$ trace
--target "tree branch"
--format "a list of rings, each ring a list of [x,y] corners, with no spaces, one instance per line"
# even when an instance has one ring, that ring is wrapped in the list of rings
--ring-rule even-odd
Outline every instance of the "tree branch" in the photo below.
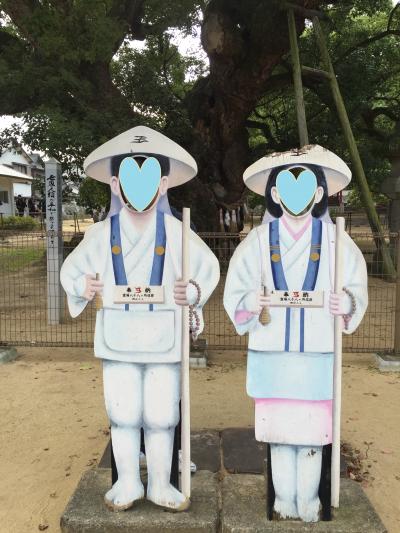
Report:
[[[25,37],[32,45],[36,46],[36,41],[30,30],[30,21],[36,9],[41,7],[38,0],[1,0],[0,6],[9,16],[24,38]]]
[[[308,19],[312,19],[313,17],[317,17],[321,19],[327,19],[328,17],[326,14],[320,11],[315,10],[306,8],[294,3],[285,1],[283,2],[282,3],[282,9],[288,10],[292,10],[302,15],[306,18]]]
[[[366,123],[373,125],[376,118],[380,116],[385,116],[394,122],[400,121],[400,116],[396,115],[394,111],[386,107],[379,106],[371,109],[365,109],[362,114],[363,117]]]
[[[387,27],[387,30],[389,30],[393,19],[396,12],[396,10],[400,8],[400,2],[397,2],[397,3],[391,11],[389,15]]]
[[[360,48],[366,47],[372,43],[377,41],[388,36],[395,35],[400,37],[400,30],[386,30],[381,32],[358,43],[349,49],[338,58],[335,62],[335,65],[350,55],[355,51]]]
[[[177,51],[173,50],[167,58],[167,54],[169,47],[169,43],[164,42],[163,36],[159,36],[158,43],[159,53],[162,57],[162,72],[165,84],[172,97],[177,99],[181,103],[183,99],[179,95],[175,94],[173,90],[170,82],[168,78],[168,65],[175,55],[176,55]]]
[[[354,45],[347,50],[336,60],[335,59],[334,65],[338,64],[344,59],[350,55],[355,51],[360,48],[364,48],[368,46],[372,43],[384,38],[388,36],[400,36],[400,29],[391,28],[391,24],[396,11],[399,7],[400,3],[397,3],[391,11],[389,15],[387,26],[385,30],[375,35],[365,39]]]
[[[125,4],[125,16],[128,23],[130,27],[131,34],[134,39],[143,41],[146,38],[148,27],[147,25],[143,24],[142,20],[144,12],[144,8],[145,0],[128,0]]]
[[[258,129],[262,131],[267,139],[271,138],[271,139],[275,140],[273,135],[269,126],[266,122],[261,122],[249,119],[248,119],[244,125],[248,128]]]

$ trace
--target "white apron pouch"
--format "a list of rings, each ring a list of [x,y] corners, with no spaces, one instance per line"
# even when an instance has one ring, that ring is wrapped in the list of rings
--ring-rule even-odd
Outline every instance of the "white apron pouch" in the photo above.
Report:
[[[114,309],[103,309],[103,322],[104,340],[107,346],[112,350],[123,352],[166,352],[172,349],[175,343],[175,312],[172,310],[148,311],[129,311]]]

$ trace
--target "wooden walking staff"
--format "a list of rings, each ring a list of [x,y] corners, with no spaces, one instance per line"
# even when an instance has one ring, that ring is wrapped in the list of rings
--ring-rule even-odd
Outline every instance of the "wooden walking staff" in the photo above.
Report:
[[[191,492],[191,482],[190,459],[191,454],[190,433],[190,397],[189,374],[190,348],[189,315],[189,305],[182,306],[182,352],[181,375],[181,446],[182,452],[181,475],[181,491],[185,497],[190,498]],[[190,277],[189,270],[189,242],[190,220],[190,208],[183,208],[182,231],[182,280],[187,283]]]
[[[102,296],[98,293],[96,291],[95,300],[95,304],[96,310],[101,310],[103,307],[103,303]],[[99,273],[96,273],[96,280],[99,280],[100,278],[100,277]]]
[[[339,507],[340,481],[340,447],[341,425],[342,365],[342,339],[343,319],[341,315],[335,315],[334,320],[334,359],[333,382],[333,416],[331,477],[331,503],[333,507]],[[335,267],[334,290],[335,294],[340,294],[343,287],[343,271],[342,242],[344,230],[344,218],[338,217],[336,221],[335,256]]]
[[[263,307],[259,316],[259,321],[262,325],[266,325],[270,323],[271,319],[271,318],[268,307],[264,306],[266,307]],[[265,281],[263,281],[261,286],[262,290],[264,296],[268,296],[268,290]]]

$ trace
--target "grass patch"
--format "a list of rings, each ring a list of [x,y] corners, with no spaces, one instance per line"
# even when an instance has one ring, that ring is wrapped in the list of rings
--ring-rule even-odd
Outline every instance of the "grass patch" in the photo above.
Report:
[[[29,216],[25,217],[13,216],[5,216],[7,217],[2,217],[1,222],[1,229],[8,230],[34,231],[40,229],[40,222],[36,219]]]
[[[25,248],[1,249],[0,252],[0,272],[4,274],[8,272],[15,272],[24,268],[33,262],[37,261],[43,257],[45,250],[31,247],[23,247]]]

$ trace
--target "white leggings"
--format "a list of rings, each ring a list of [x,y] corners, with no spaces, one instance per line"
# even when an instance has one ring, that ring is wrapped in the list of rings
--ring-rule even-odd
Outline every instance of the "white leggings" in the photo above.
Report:
[[[152,429],[171,429],[175,427],[179,420],[180,380],[180,363],[144,364],[103,360],[103,378],[105,403],[108,416],[113,426],[137,428],[142,427]]]
[[[275,492],[275,509],[285,517],[294,517],[299,516],[306,521],[318,521],[319,501],[318,494],[321,474],[322,446],[301,446],[277,444],[271,444],[271,459],[272,475]]]
[[[103,360],[103,370],[104,392],[106,408],[111,424],[111,433],[114,456],[118,472],[118,487],[131,487],[134,494],[140,494],[142,490],[139,465],[140,439],[140,427],[144,428],[148,473],[148,493],[157,499],[159,495],[169,489],[174,433],[174,429],[179,420],[180,378],[180,363],[144,364],[119,362]]]

